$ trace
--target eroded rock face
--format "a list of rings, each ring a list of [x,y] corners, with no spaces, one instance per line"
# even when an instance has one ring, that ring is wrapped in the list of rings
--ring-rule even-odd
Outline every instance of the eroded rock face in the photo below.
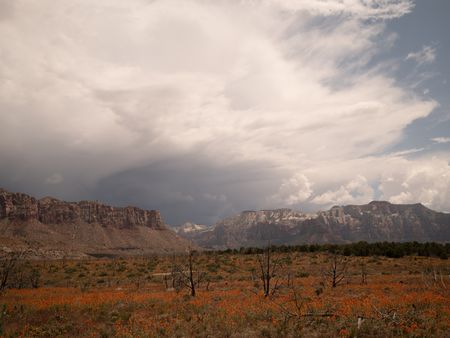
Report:
[[[137,226],[145,226],[157,230],[161,230],[166,229],[163,220],[159,211],[153,210],[145,210],[134,207],[114,207],[90,201],[72,202],[67,202],[48,197],[38,200],[25,194],[19,193],[11,193],[5,190],[0,190],[0,219],[6,218],[12,221],[28,221],[35,220],[45,224],[64,224],[82,222],[100,224],[106,226],[114,226],[120,228],[131,228]]]
[[[188,234],[180,232],[180,235],[193,241],[200,246],[219,249],[258,246],[263,246],[269,243],[279,245],[289,243],[292,238],[299,223],[316,218],[316,214],[307,214],[284,208],[284,209],[249,211],[244,211],[234,216],[229,217],[217,222],[214,226],[198,231],[193,230]]]
[[[26,250],[30,257],[50,259],[66,257],[78,258],[103,255],[116,256],[149,255],[147,254],[185,252],[187,248],[192,247],[191,243],[183,239],[166,227],[159,212],[155,210],[145,210],[134,207],[113,207],[92,201],[70,202],[62,201],[49,197],[38,200],[25,194],[19,193],[13,193],[0,189],[0,252],[10,252]]]
[[[383,201],[374,201],[365,205],[358,205],[336,206],[326,211],[321,211],[314,214],[306,214],[287,209],[252,211],[246,211],[218,222],[213,226],[201,231],[192,231],[187,235],[180,232],[180,235],[192,240],[201,246],[216,248],[236,248],[248,246],[264,246],[268,243],[277,244],[328,243],[345,243],[361,241],[375,242],[382,241],[417,241],[421,242],[432,241],[443,242],[450,241],[450,214],[433,211],[420,204],[398,205]]]
[[[8,218],[11,220],[18,219],[16,220],[26,221],[34,219],[37,219],[39,212],[38,201],[34,198],[25,194],[19,193],[10,193],[0,188],[0,219],[4,218]]]
[[[335,234],[339,235],[343,241],[354,241],[363,240],[371,242],[380,241],[442,241],[449,240],[450,218],[450,214],[439,213],[429,209],[421,204],[400,205],[382,201],[374,201],[366,205],[358,205],[338,206],[334,207],[327,211],[320,212],[319,220],[321,224],[325,225]]]

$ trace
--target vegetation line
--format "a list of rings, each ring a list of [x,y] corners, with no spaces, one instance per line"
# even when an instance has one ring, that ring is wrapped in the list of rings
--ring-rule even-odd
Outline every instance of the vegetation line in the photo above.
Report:
[[[291,252],[326,252],[333,253],[338,252],[346,256],[357,256],[361,257],[374,256],[384,256],[390,258],[399,258],[407,256],[438,257],[442,259],[447,259],[450,254],[450,243],[444,243],[428,242],[424,243],[414,242],[382,242],[370,243],[363,241],[346,244],[314,244],[292,245],[271,245],[271,252],[280,252],[284,253]],[[238,249],[215,250],[214,252],[225,254],[262,254],[266,249],[258,247],[242,247]]]

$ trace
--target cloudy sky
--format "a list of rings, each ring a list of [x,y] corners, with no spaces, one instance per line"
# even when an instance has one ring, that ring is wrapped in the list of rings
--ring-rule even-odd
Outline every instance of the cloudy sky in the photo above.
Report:
[[[49,195],[68,200],[92,199],[115,205],[132,205],[161,210],[168,223],[177,224],[187,221],[210,224],[218,219],[246,209],[287,207],[308,211],[324,209],[336,204],[361,204],[377,199],[400,203],[422,203],[436,210],[450,211],[450,24],[450,0],[234,0],[0,0],[0,186],[12,191],[21,191],[40,197]]]

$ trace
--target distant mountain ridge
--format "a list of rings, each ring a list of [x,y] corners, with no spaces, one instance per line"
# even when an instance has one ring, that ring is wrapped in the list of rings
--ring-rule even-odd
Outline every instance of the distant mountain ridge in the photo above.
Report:
[[[106,254],[117,255],[156,253],[182,251],[189,247],[189,242],[179,237],[171,230],[167,228],[159,211],[155,210],[145,210],[135,207],[114,207],[91,201],[67,202],[50,197],[46,197],[39,200],[26,194],[20,193],[12,193],[0,188],[0,249],[7,251],[16,248],[31,248],[43,256],[62,255],[83,256],[89,254]]]
[[[446,242],[450,241],[450,214],[438,212],[429,209],[421,204],[394,204],[383,201],[374,201],[364,205],[335,206],[328,210],[315,213],[304,213],[288,209],[245,211],[220,221],[210,228],[199,231],[190,231],[187,235],[182,232],[178,233],[203,247],[220,249],[267,245],[268,241],[273,244],[284,244],[291,245],[307,243],[346,243],[360,241],[374,242],[383,241],[394,241],[398,242],[411,241],[423,242],[427,241]]]
[[[142,254],[180,252],[191,246],[191,241],[204,248],[220,249],[267,245],[267,243],[293,245],[307,243],[346,243],[360,241],[374,242],[383,241],[424,241],[450,242],[450,214],[434,211],[420,204],[393,204],[382,201],[374,201],[365,205],[335,206],[328,210],[315,213],[304,213],[288,209],[245,211],[222,220],[211,227],[188,222],[174,229],[176,233],[166,226],[159,211],[155,210],[145,210],[135,207],[114,207],[92,201],[66,202],[50,197],[38,199],[23,193],[12,193],[0,188],[0,252],[6,252],[18,249],[32,249],[36,256],[47,258],[59,258],[63,256],[82,257],[89,255],[138,255]]]

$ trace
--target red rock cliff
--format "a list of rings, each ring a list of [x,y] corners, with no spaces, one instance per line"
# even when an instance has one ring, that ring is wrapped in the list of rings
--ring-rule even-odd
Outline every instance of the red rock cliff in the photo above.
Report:
[[[11,193],[0,188],[0,219],[7,218],[12,221],[17,220],[25,221],[36,220],[45,224],[58,224],[83,222],[88,223],[97,223],[103,225],[111,225],[120,228],[130,228],[136,226],[145,226],[153,229],[160,230],[166,229],[162,218],[159,211],[153,210],[145,210],[134,207],[114,207],[90,201],[72,202],[67,202],[48,197],[38,200],[25,194],[19,193]]]

